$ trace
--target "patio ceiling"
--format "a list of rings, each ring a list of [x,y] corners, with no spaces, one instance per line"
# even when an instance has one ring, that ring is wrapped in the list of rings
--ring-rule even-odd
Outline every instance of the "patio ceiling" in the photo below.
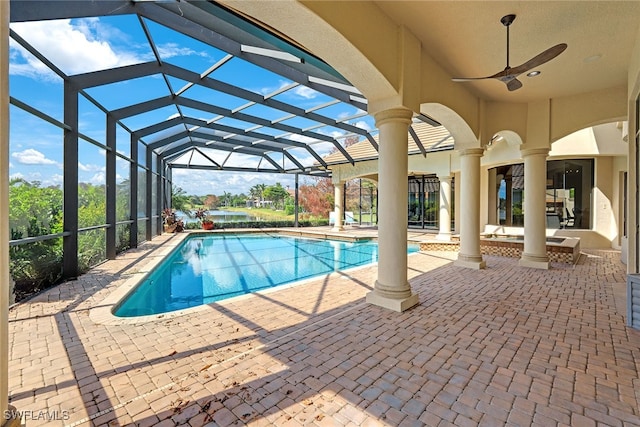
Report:
[[[148,46],[148,60],[74,74],[53,58],[47,57],[30,42],[29,32],[12,28],[11,37],[68,83],[76,87],[81,94],[157,154],[173,168],[330,175],[324,156],[338,152],[341,162],[354,164],[355,160],[344,147],[344,139],[356,137],[365,142],[373,153],[377,153],[378,143],[374,136],[375,130],[359,124],[366,120],[373,122],[367,115],[367,102],[356,88],[325,63],[287,40],[259,27],[213,2],[84,1],[15,1],[11,3],[11,23],[94,17],[115,20],[111,23],[131,33],[143,34]],[[187,64],[166,53],[158,41],[170,41],[175,49],[200,49],[210,60]],[[129,88],[143,82],[155,89],[139,95]],[[267,89],[259,87],[259,79],[278,83]],[[424,153],[428,150],[412,132],[412,138]],[[440,126],[428,118],[420,117],[423,121]],[[21,102],[12,98],[14,105]]]

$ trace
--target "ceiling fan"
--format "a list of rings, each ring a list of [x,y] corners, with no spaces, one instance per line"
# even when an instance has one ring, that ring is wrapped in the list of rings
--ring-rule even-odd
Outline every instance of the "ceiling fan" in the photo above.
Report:
[[[453,78],[452,81],[457,82],[461,82],[486,79],[495,78],[505,83],[509,91],[514,91],[522,87],[522,83],[517,78],[519,75],[547,62],[554,58],[564,51],[567,47],[567,43],[562,43],[554,46],[544,51],[521,65],[511,68],[509,64],[509,27],[516,18],[515,13],[502,17],[500,22],[507,28],[507,35],[506,66],[504,70],[490,76],[470,78]]]

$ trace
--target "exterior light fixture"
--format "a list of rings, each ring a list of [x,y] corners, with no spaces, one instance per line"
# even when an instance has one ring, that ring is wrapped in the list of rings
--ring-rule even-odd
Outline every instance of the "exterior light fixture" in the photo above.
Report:
[[[537,76],[542,73],[541,72],[536,70],[534,71],[532,71],[526,74],[528,78],[529,77],[533,77]]]

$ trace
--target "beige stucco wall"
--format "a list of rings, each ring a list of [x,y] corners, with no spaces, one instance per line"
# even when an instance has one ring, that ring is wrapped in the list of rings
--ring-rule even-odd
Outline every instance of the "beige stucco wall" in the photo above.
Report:
[[[636,155],[635,144],[633,135],[637,127],[636,120],[636,100],[640,94],[640,32],[638,32],[634,47],[631,52],[630,65],[628,71],[628,91],[627,95],[628,105],[629,137],[628,168],[629,173],[628,176],[629,201],[628,214],[628,230],[634,230],[638,227],[636,219],[640,201],[636,197],[634,189],[638,186],[635,174],[630,171],[636,171],[639,166],[635,161]],[[628,248],[627,269],[628,273],[639,273],[638,267],[639,263],[638,254],[636,250],[637,243],[637,237],[635,233],[630,232],[628,237]]]
[[[614,157],[612,163],[612,169],[611,173],[612,177],[612,198],[611,200],[613,215],[615,219],[615,233],[616,237],[612,243],[612,247],[618,249],[622,249],[623,230],[624,200],[624,178],[627,166],[627,161],[626,156],[622,156],[618,157]]]
[[[614,210],[614,184],[613,157],[599,157],[595,159],[594,188],[592,196],[592,205],[591,209],[593,214],[592,223],[593,230],[600,234],[609,241],[610,246],[617,242],[617,223]]]
[[[553,143],[552,148],[549,154],[550,157],[585,156],[607,155],[614,156],[626,156],[628,151],[628,143],[622,140],[622,127],[617,125],[620,122],[612,122],[579,130]]]

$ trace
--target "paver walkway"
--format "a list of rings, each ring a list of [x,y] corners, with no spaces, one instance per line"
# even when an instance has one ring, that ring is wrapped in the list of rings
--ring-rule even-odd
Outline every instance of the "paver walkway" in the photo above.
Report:
[[[215,304],[205,311],[134,325],[94,324],[88,313],[138,268],[138,259],[150,260],[169,236],[165,235],[98,267],[75,281],[66,283],[10,309],[10,402],[36,420],[27,420],[26,425],[173,425],[374,426],[509,425],[640,426],[640,332],[625,327],[624,314],[615,297],[625,282],[625,268],[614,250],[585,251],[577,265],[553,264],[550,271],[519,268],[515,259],[486,256],[487,268],[479,271],[453,267],[454,253],[420,253],[409,256],[410,285],[420,296],[420,305],[401,314],[363,303],[376,277],[376,266],[333,275],[289,288]]]

